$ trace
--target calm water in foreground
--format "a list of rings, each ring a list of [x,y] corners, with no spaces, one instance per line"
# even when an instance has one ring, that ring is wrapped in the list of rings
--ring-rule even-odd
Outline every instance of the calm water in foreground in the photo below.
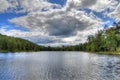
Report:
[[[6,54],[1,53],[0,56],[0,80],[120,80],[120,56],[101,55],[85,53],[86,52],[34,52],[30,53],[16,53],[14,54],[10,53]]]

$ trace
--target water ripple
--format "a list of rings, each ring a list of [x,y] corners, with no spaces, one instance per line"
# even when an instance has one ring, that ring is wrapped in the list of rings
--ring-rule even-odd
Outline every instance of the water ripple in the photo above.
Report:
[[[120,56],[101,55],[85,53],[86,52],[38,52],[34,53],[18,53],[10,54],[12,53],[4,54],[0,53],[0,80],[120,80]]]

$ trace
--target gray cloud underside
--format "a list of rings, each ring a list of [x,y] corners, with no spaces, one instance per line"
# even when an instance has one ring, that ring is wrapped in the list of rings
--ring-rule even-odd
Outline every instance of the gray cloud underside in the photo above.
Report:
[[[66,4],[62,8],[60,5],[56,4],[49,3],[47,0],[30,0],[32,1],[26,0],[0,0],[1,1],[0,4],[0,12],[5,12],[9,7],[11,11],[14,10],[15,10],[16,13],[22,13],[27,12],[29,13],[25,16],[17,17],[10,20],[9,20],[10,22],[20,26],[22,26],[30,30],[30,32],[24,32],[15,30],[7,31],[6,33],[4,29],[1,29],[2,33],[12,36],[15,36],[25,38],[37,43],[40,44],[44,43],[45,44],[56,45],[65,44],[69,45],[70,44],[77,44],[85,41],[88,35],[95,34],[99,25],[104,22],[99,18],[97,17],[91,12],[90,14],[85,13],[84,11],[80,11],[79,9],[88,8],[94,11],[100,12],[104,12],[103,14],[106,16],[108,16],[119,19],[119,14],[118,10],[120,9],[119,7],[119,3],[120,1],[114,0],[67,0]],[[109,12],[104,10],[109,9],[111,11]],[[20,10],[16,9],[18,8],[19,5]],[[53,7],[56,7],[56,9],[53,9]],[[43,9],[48,11],[42,11]],[[6,11],[9,12],[9,11],[10,10]],[[114,15],[118,14],[117,15],[117,16]],[[115,16],[110,16],[113,15]]]

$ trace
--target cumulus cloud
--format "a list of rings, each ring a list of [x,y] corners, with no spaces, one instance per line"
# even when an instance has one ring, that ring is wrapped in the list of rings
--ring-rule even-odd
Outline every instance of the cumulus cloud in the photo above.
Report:
[[[119,0],[67,0],[66,8],[69,10],[72,9],[79,9],[88,8],[95,11],[100,12],[102,12],[106,10],[106,9],[110,9],[111,11],[115,9],[115,7],[119,2]]]
[[[7,11],[11,11],[10,12],[14,10],[17,12],[23,12],[21,13],[26,12],[32,12],[44,10],[50,10],[54,8],[60,9],[61,7],[62,9],[61,5],[57,4],[53,3],[55,4],[49,2],[49,0],[29,0],[31,1],[27,0],[0,0],[1,7],[1,11],[6,11],[4,10],[10,9]],[[118,1],[116,0],[103,0],[105,1],[99,0],[67,0],[66,3],[65,8],[68,10],[75,9],[90,8],[90,9],[100,11],[105,10],[108,5],[110,6],[108,7],[113,8],[109,5],[112,5],[112,6],[116,4],[117,4]]]
[[[33,31],[39,31],[43,34],[49,35],[52,36],[68,36],[75,35],[78,31],[82,31],[82,30],[86,29],[91,26],[92,28],[92,26],[97,24],[97,26],[99,22],[97,21],[101,21],[100,22],[102,21],[94,17],[93,18],[97,20],[92,20],[94,19],[90,18],[90,15],[86,15],[85,13],[80,11],[76,11],[76,13],[63,11],[58,10],[57,12],[41,13],[40,12],[36,13],[37,12],[33,13],[32,13],[26,16],[12,19],[11,21],[10,19],[10,22],[15,23],[20,26],[24,26],[30,30]]]
[[[28,0],[17,0],[18,7],[19,5],[21,9],[22,8],[23,9],[17,12],[27,12],[40,11],[44,9],[45,10],[49,10],[55,7],[58,8],[62,7],[60,5],[48,3],[48,1],[46,0],[30,0],[32,1]],[[14,0],[14,1],[15,1],[16,0]]]
[[[7,10],[7,12],[13,12],[13,11],[18,13],[31,12],[45,10],[49,10],[55,8],[61,8],[61,6],[57,4],[48,3],[48,0],[0,0],[0,12],[3,12]]]
[[[10,7],[10,4],[5,0],[0,0],[0,12],[4,12],[6,10]]]
[[[97,3],[97,0],[82,0],[81,5],[83,7],[88,7],[92,6]]]
[[[85,42],[86,39],[88,35],[94,34],[97,32],[97,28],[103,21],[91,12],[92,13],[88,14],[84,11],[80,10],[81,9],[87,8],[97,12],[104,12],[104,15],[108,13],[110,13],[106,10],[109,9],[111,13],[110,15],[113,14],[120,14],[118,13],[117,13],[119,9],[119,5],[117,10],[116,7],[118,5],[118,1],[116,0],[75,0],[67,0],[66,4],[63,7],[58,4],[54,4],[49,2],[49,0],[30,0],[32,1],[26,0],[1,0],[7,2],[9,6],[6,6],[6,8],[0,10],[1,11],[8,9],[13,10],[18,13],[22,13],[27,12],[28,14],[24,16],[14,18],[8,21],[15,24],[17,24],[16,25],[24,27],[30,30],[29,32],[18,31],[16,30],[6,31],[2,29],[4,31],[0,31],[3,33],[12,36],[21,37],[37,43],[39,44],[46,43],[47,45],[56,44],[54,45],[61,44],[76,44],[80,43]],[[117,17],[119,17],[118,15]]]
[[[115,9],[110,13],[107,15],[110,16],[112,18],[117,19],[115,20],[120,21],[120,11],[119,13],[120,9],[120,2]]]
[[[87,37],[85,37],[92,34],[96,34],[95,33],[97,30],[97,28],[94,28],[90,30],[89,29],[84,31],[78,32],[76,35],[68,37],[60,37],[52,36],[42,35],[40,34],[42,33],[33,31],[31,32],[26,32],[19,30],[6,30],[6,27],[2,27],[1,29],[0,27],[0,33],[6,35],[11,36],[18,37],[29,40],[30,41],[31,41],[40,45],[48,46],[52,45],[50,46],[55,46],[70,45],[77,45],[77,44],[85,42]]]
[[[88,5],[88,4],[87,0],[74,0],[74,3],[72,3],[72,0],[68,0],[65,6],[59,9],[53,9],[48,11],[42,12],[44,11],[37,11],[33,12],[31,11],[28,15],[20,17],[19,17],[9,20],[11,23],[15,23],[16,25],[23,26],[30,30],[30,32],[28,32],[32,35],[27,38],[38,43],[39,42],[40,44],[43,40],[47,42],[45,43],[54,44],[75,44],[75,43],[77,44],[81,42],[85,41],[85,40],[89,34],[85,34],[91,30],[94,32],[96,32],[96,26],[99,26],[101,24],[102,20],[98,18],[93,14],[88,14],[83,11],[77,10],[82,7],[89,6],[91,6],[97,2],[95,0],[91,0],[90,4]],[[36,36],[33,34],[31,33],[36,32],[35,34],[37,34]],[[47,36],[48,37],[43,37],[43,36]],[[80,3],[81,5],[77,4]],[[74,38],[75,39],[73,39],[70,38]],[[28,36],[27,34],[26,37]],[[68,39],[72,39],[71,40],[70,40]],[[36,38],[37,36],[37,40]],[[47,40],[45,40],[46,38]],[[46,41],[48,40],[48,42]]]

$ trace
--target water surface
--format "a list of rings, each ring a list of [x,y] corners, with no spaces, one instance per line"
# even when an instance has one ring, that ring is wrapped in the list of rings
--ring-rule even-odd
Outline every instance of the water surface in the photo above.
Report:
[[[29,53],[25,52],[27,53],[7,53],[0,53],[0,80],[120,80],[120,56],[103,55],[91,54],[83,52],[35,52]]]

